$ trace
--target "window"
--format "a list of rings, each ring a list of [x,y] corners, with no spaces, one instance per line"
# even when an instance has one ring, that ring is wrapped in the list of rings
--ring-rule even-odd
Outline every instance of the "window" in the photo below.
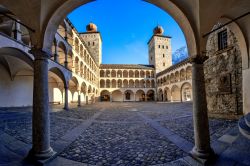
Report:
[[[165,66],[165,63],[163,63],[163,66]]]
[[[95,42],[93,42],[93,47],[95,44]]]
[[[162,46],[159,45],[158,47],[160,48]]]
[[[164,49],[164,45],[162,45],[162,49]]]
[[[165,54],[163,54],[163,59],[165,56]]]
[[[88,42],[88,46],[90,46],[90,42]]]
[[[152,57],[151,55],[151,62],[153,58]]]
[[[168,49],[168,46],[166,46],[166,49]]]
[[[218,50],[221,50],[227,48],[227,30],[224,30],[218,33]]]

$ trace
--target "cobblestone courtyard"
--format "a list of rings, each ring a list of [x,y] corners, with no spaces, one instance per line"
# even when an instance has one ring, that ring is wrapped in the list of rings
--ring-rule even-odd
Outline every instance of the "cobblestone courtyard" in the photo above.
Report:
[[[69,111],[53,108],[51,114],[51,144],[54,150],[58,153],[58,158],[48,165],[62,165],[60,163],[64,163],[64,165],[117,165],[169,165],[191,165],[184,159],[188,157],[188,152],[192,149],[194,142],[193,136],[192,111],[192,103],[98,103],[78,108],[72,109]],[[0,109],[0,142],[1,140],[0,164],[13,165],[18,165],[18,163],[28,151],[30,149],[32,140],[31,129],[31,109],[12,109],[10,110]],[[210,119],[210,132],[212,144],[216,144],[219,140],[226,142],[233,139],[224,138],[226,133],[231,131],[232,137],[236,137],[237,121],[233,120]]]

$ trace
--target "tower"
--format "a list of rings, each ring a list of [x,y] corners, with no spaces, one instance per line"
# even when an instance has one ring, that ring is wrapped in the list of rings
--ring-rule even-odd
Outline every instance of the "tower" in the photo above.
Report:
[[[97,31],[97,26],[95,24],[91,23],[86,26],[86,32],[82,33],[80,33],[80,35],[84,41],[86,46],[92,55],[97,64],[100,65],[102,62],[102,40],[100,32]]]
[[[157,74],[158,73],[171,66],[172,66],[172,62],[171,45],[171,37],[163,35],[164,31],[164,29],[160,26],[158,26],[154,28],[153,35],[149,41],[148,43],[149,57],[149,64],[155,66],[155,70]]]

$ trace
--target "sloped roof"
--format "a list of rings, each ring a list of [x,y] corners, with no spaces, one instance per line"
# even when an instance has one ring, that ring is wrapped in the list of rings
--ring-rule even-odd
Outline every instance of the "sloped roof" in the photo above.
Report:
[[[154,70],[154,65],[150,65],[138,64],[101,64],[100,67],[100,69],[145,69]]]

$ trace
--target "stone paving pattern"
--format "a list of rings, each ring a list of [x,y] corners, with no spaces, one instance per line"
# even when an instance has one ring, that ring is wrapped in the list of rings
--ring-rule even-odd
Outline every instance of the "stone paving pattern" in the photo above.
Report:
[[[172,161],[184,156],[188,154],[186,154],[172,143],[159,134],[153,129],[149,126],[144,124],[101,124],[95,123],[74,142],[61,156],[74,160],[94,165],[148,165],[161,164]]]
[[[188,157],[188,151],[173,143],[165,136],[160,133],[139,115],[143,115],[184,139],[193,144],[194,142],[193,138],[192,103],[97,103],[95,104],[77,108],[67,111],[57,108],[53,108],[51,114],[51,143],[53,148],[55,142],[74,131],[74,129],[84,124],[90,124],[86,128],[77,133],[72,133],[77,135],[76,139],[70,144],[63,148],[62,152],[59,154],[62,158],[71,160],[80,163],[92,165],[170,165],[189,165],[182,158]],[[8,110],[4,109],[0,109],[0,134],[5,133],[27,144],[31,144],[32,139],[31,134],[32,113],[30,108],[24,109],[14,109]],[[232,128],[237,127],[237,121],[217,119],[210,119],[210,132],[212,141],[215,141]],[[91,123],[89,120],[92,118]]]
[[[179,118],[171,120],[161,121],[160,124],[165,127],[168,128],[175,133],[186,139],[194,144],[194,138],[193,125],[193,121],[192,117],[187,117],[183,118]],[[216,140],[223,135],[230,129],[235,126],[237,126],[237,121],[235,120],[230,120],[214,119],[210,119],[209,123],[211,140],[212,141]]]

